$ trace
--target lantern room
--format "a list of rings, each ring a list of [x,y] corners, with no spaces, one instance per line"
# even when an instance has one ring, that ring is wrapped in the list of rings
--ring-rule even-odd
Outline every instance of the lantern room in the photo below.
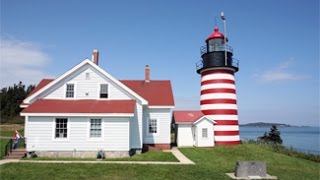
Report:
[[[214,30],[214,32],[208,37],[206,41],[207,51],[208,52],[223,50],[225,43],[225,39],[224,35],[220,33],[218,27],[215,27]]]
[[[238,60],[232,58],[233,54],[233,50],[231,46],[228,45],[228,40],[225,36],[224,34],[220,33],[218,27],[214,27],[214,31],[206,40],[206,45],[201,47],[201,54],[202,60],[196,63],[197,73],[201,74],[201,71],[209,68],[222,67],[229,67],[233,69],[236,73],[238,70]]]

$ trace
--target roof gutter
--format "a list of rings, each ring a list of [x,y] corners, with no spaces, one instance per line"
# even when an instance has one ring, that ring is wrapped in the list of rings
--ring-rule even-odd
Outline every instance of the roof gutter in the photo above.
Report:
[[[134,117],[134,113],[37,113],[25,112],[21,112],[20,115],[23,116],[45,116],[56,117],[60,116],[67,117],[76,117],[80,116],[87,117]]]

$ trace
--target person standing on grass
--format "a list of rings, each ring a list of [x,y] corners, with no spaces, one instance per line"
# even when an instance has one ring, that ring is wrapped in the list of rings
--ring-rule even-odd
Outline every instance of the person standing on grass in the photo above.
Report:
[[[13,136],[13,142],[14,140],[13,145],[13,149],[16,149],[19,145],[21,137],[21,136],[17,130],[15,130],[15,132]]]

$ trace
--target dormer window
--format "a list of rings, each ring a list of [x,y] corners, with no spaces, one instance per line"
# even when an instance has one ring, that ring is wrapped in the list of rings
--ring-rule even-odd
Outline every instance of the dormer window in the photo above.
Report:
[[[66,98],[74,98],[74,84],[68,83],[70,84],[66,84]]]
[[[108,98],[108,84],[100,84],[100,98]]]

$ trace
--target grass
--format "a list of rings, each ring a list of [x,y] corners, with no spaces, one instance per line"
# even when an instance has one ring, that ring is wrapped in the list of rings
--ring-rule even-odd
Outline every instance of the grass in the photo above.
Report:
[[[303,159],[292,157],[278,153],[270,151],[270,149],[266,149],[256,145],[247,144],[245,145],[230,147],[217,147],[213,149],[195,149],[191,148],[185,149],[180,150],[200,166],[209,170],[210,168],[212,173],[217,174],[232,172],[234,169],[236,160],[258,160],[265,161],[267,165],[267,169],[269,174],[273,175],[278,176],[279,179],[291,179],[289,180],[298,179],[319,179],[320,175],[319,172],[320,164],[318,163]],[[212,159],[208,160],[208,157],[212,157]]]
[[[6,144],[8,143],[9,139],[4,139],[0,138],[0,159],[3,159],[4,158],[5,148]]]
[[[247,144],[253,144],[258,145],[263,148],[271,150],[271,151],[283,154],[290,156],[304,159],[309,160],[320,163],[320,154],[314,154],[302,152],[296,150],[292,148],[288,148],[282,145],[278,144],[266,143],[262,141],[253,140],[249,140],[247,141],[242,141],[242,143]]]
[[[0,136],[5,137],[12,137],[15,131],[15,130],[19,130],[18,131],[22,136],[24,136],[24,126],[20,124],[7,124],[5,125],[0,125]]]
[[[23,117],[19,115],[12,117],[3,117],[0,119],[0,123],[3,124],[9,125],[14,124],[18,124],[23,125],[25,120],[24,117]]]
[[[174,162],[178,162],[178,161],[172,153],[165,152],[159,151],[149,151],[141,154],[137,154],[131,157],[125,158],[107,158],[104,160],[111,161],[157,161]]]
[[[178,161],[172,153],[157,151],[150,151],[140,154],[133,155],[132,157],[118,158],[107,158],[103,160],[105,161],[157,161],[174,162],[178,162]],[[92,158],[52,158],[38,157],[36,158],[24,158],[23,160],[47,160],[55,160],[74,161],[94,161],[98,159]]]
[[[261,160],[266,161],[267,165],[268,173],[276,176],[280,179],[301,180],[299,179],[319,180],[319,163],[314,162],[285,155],[274,152],[256,145],[248,144],[243,145],[228,147],[202,148],[181,148],[181,152],[194,161],[197,165],[149,165],[127,164],[80,164],[76,163],[70,164],[52,164],[20,163],[14,163],[1,165],[1,179],[37,179],[40,177],[46,177],[46,179],[219,179],[230,179],[224,174],[233,171],[237,160]]]

